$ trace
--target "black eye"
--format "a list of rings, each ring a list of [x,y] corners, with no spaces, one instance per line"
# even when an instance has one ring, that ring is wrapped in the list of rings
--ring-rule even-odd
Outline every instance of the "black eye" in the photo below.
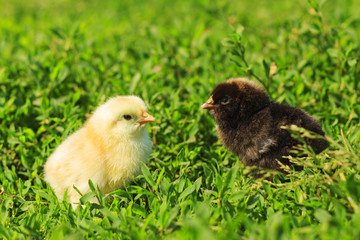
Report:
[[[131,120],[133,118],[129,115],[125,115],[123,116],[125,120]]]
[[[228,96],[225,96],[221,99],[220,103],[223,105],[225,105],[229,103],[230,102],[230,98]]]

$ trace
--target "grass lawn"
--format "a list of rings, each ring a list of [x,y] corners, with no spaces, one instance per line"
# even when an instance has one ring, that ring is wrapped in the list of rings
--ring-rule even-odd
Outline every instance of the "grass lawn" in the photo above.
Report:
[[[360,2],[356,0],[292,0],[260,1],[248,0],[233,1],[227,0],[122,1],[110,0],[64,0],[44,1],[0,0],[0,238],[11,239],[240,239],[360,239],[360,16]],[[97,105],[112,96],[136,94],[149,103],[149,111],[157,120],[147,126],[154,144],[149,163],[131,185],[107,195],[93,191],[99,200],[99,205],[87,203],[85,207],[72,210],[71,205],[58,201],[53,191],[43,178],[43,166],[49,156],[64,139],[79,128]],[[245,76],[263,83],[273,100],[302,108],[320,121],[331,146],[321,154],[292,160],[306,166],[302,172],[290,171],[287,182],[254,179],[238,157],[225,149],[218,140],[213,119],[199,106],[206,100],[215,85],[229,78]]]

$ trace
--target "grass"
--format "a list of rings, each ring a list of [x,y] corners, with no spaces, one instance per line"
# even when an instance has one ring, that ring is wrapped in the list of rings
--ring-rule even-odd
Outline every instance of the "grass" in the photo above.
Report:
[[[42,1],[0,0],[0,118],[1,122],[0,135],[0,238],[9,239],[208,239],[360,239],[360,106],[359,102],[360,88],[359,44],[360,32],[359,4],[357,0],[310,1],[212,1],[208,0],[190,1],[83,1]],[[69,204],[57,201],[56,197],[43,178],[43,166],[47,158],[66,137],[80,127],[90,112],[101,102],[112,96],[138,94],[149,104],[149,111],[157,120],[148,126],[154,145],[150,161],[133,184],[105,196],[93,189],[100,203],[73,210]],[[306,167],[303,172],[289,172],[289,182],[255,180],[248,175],[249,171],[236,156],[226,150],[217,139],[214,122],[206,111],[198,108],[208,97],[213,87],[229,77],[246,76],[262,82],[273,100],[302,108],[320,120],[331,146],[323,153],[303,159],[293,159]],[[84,196],[83,203],[90,196]]]

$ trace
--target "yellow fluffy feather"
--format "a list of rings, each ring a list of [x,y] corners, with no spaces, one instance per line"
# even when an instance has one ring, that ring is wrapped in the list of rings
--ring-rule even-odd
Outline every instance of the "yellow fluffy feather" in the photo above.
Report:
[[[51,185],[60,201],[61,201],[66,190],[68,191],[67,196],[68,202],[73,204],[79,202],[80,196],[72,186],[76,186],[83,195],[91,191],[88,184],[89,179],[105,194],[115,190],[130,182],[140,171],[141,162],[147,163],[150,154],[152,150],[152,144],[144,123],[155,121],[153,117],[147,113],[146,105],[141,99],[135,96],[118,96],[110,99],[105,103],[97,108],[92,115],[85,123],[83,127],[68,137],[52,154],[47,161],[44,167],[45,180]]]

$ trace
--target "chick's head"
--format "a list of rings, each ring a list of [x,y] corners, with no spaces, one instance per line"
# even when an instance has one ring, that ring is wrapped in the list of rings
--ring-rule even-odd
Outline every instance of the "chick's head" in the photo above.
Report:
[[[145,130],[146,132],[145,123],[151,122],[155,120],[153,116],[146,112],[147,110],[145,103],[138,97],[134,96],[118,96],[110,99],[105,103],[96,109],[93,115],[90,120],[90,124],[96,124],[100,131],[106,131],[106,134],[110,134],[114,137],[118,138],[135,137],[140,134]]]
[[[236,79],[230,79],[227,81],[216,86],[212,92],[210,98],[200,107],[203,109],[209,109],[213,116],[216,122],[221,121],[235,126],[237,122],[247,118],[251,116],[258,111],[264,108],[270,104],[270,100],[262,88],[256,83],[244,78],[238,78]]]

